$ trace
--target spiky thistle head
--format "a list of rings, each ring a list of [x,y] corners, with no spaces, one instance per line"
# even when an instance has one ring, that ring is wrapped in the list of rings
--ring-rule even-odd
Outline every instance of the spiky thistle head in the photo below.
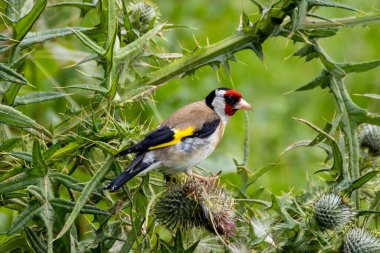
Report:
[[[142,0],[138,0],[130,3],[128,7],[128,16],[131,27],[133,29],[140,32],[140,34],[144,34],[145,33],[153,27],[158,22],[159,18],[159,14],[157,9],[152,3]]]
[[[203,227],[212,232],[217,232],[223,235],[231,235],[235,226],[233,221],[234,213],[233,207],[234,203],[233,198],[222,188],[216,183],[206,183],[194,178],[177,182],[169,187],[163,195],[158,200],[154,208],[154,214],[158,222],[168,228],[173,230],[177,228],[183,229],[187,229],[195,227]]]
[[[350,206],[348,205],[340,195],[333,193],[324,194],[319,197],[314,203],[314,217],[319,226],[324,229],[336,229],[342,226],[346,225],[351,221],[354,216],[354,213]]]
[[[380,126],[368,124],[362,124],[359,128],[359,134],[358,134],[360,145],[363,148],[368,148],[368,153],[374,156],[380,155]]]
[[[362,228],[354,227],[349,230],[346,234],[344,238],[343,247],[343,252],[346,253],[376,253],[380,252],[380,239],[368,230]]]

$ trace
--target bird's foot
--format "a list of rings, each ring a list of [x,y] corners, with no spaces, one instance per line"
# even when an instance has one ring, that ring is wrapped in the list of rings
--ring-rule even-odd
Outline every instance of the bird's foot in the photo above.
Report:
[[[207,177],[202,176],[198,174],[192,173],[194,172],[188,173],[186,173],[190,176],[192,176],[192,177],[202,181],[208,184],[214,183],[214,181],[218,180],[221,173],[221,170],[220,172],[215,175],[214,175]]]

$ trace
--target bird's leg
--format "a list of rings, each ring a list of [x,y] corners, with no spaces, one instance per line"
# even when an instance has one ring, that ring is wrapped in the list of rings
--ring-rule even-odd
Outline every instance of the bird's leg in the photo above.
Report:
[[[193,172],[192,169],[190,169],[186,171],[186,174],[191,177],[193,177],[207,183],[212,183],[214,181],[219,179],[219,176],[221,172],[220,171],[217,175],[208,177],[204,177],[200,175]]]

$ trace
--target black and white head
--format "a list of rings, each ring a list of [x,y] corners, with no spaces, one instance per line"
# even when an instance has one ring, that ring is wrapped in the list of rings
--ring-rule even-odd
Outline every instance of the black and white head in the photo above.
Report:
[[[205,99],[206,104],[212,109],[226,122],[238,109],[245,110],[251,110],[252,106],[243,99],[241,94],[237,91],[233,89],[225,88],[219,88],[212,91]]]

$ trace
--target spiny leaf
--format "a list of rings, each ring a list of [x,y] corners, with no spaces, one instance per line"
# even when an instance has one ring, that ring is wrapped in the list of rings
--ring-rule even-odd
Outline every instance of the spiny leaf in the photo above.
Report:
[[[307,35],[309,39],[322,38],[330,37],[336,35],[336,34],[338,30],[336,29],[331,29],[328,28],[324,29],[316,29],[307,31]]]
[[[327,18],[311,12],[309,12],[305,15],[312,17],[326,21],[328,21],[332,23],[336,22],[332,19],[328,18]]]
[[[93,28],[79,27],[66,27],[62,28],[57,28],[43,31],[39,32],[29,32],[21,42],[19,45],[21,48],[26,47],[36,43],[40,43],[52,39],[65,36],[70,35],[74,33],[74,31],[82,31],[80,32],[92,30],[91,29]]]
[[[9,40],[9,37],[3,34],[0,34],[0,41],[5,41]]]
[[[357,216],[370,215],[374,214],[376,215],[380,215],[380,210],[357,210],[356,213],[357,211]]]
[[[306,0],[300,0],[302,1],[297,1],[298,8],[296,9],[294,17],[292,14],[292,20],[291,18],[292,23],[292,27],[291,31],[293,32],[299,29],[300,26],[304,20],[305,19],[308,7],[308,1]]]
[[[0,152],[7,152],[11,150],[15,147],[21,142],[21,138],[11,138],[4,140],[0,145]]]
[[[131,43],[123,47],[118,49],[114,54],[115,60],[120,61],[124,61],[127,57],[133,53],[138,50],[142,50],[143,47],[155,36],[161,31],[164,25],[165,24],[161,24],[156,26],[140,37]]]
[[[13,105],[16,106],[42,102],[51,100],[63,97],[68,95],[68,94],[57,92],[31,92],[33,93],[29,93],[23,96],[18,96],[16,97]]]
[[[79,31],[75,30],[72,30],[75,34],[82,42],[85,45],[96,53],[101,56],[105,55],[106,51],[100,46],[96,44],[93,40],[83,33]]]
[[[53,199],[49,199],[50,204],[55,208],[59,208],[67,212],[73,211],[74,208],[76,204],[76,202],[73,202],[65,199],[59,198],[51,198]],[[81,214],[85,214],[102,215],[108,215],[110,214],[106,211],[102,209],[89,205],[83,205],[83,206],[80,211]]]
[[[47,164],[42,154],[42,148],[40,145],[39,141],[36,139],[35,138],[33,145],[33,150],[32,154],[33,162],[33,169],[30,174],[34,174],[38,176],[45,176],[48,170]]]
[[[95,54],[91,54],[85,57],[85,58],[74,64],[69,66],[70,68],[71,66],[71,68],[87,62],[95,60],[99,60],[100,58],[100,56],[98,54],[94,53]]]
[[[318,53],[315,52],[312,44],[306,44],[293,54],[293,56],[298,56],[302,58],[305,57],[306,59],[305,61],[307,62],[313,59],[318,57]]]
[[[38,203],[34,203],[32,204],[31,204],[20,213],[16,218],[12,224],[8,232],[8,234],[13,234],[17,232],[31,219],[36,215],[41,212],[43,207],[37,204]]]
[[[62,2],[58,3],[54,3],[46,7],[49,7],[47,8],[56,7],[73,7],[80,8],[82,12],[86,13],[92,9],[95,9],[96,5],[97,4],[92,3],[80,2]]]
[[[271,194],[271,199],[272,203],[271,208],[277,212],[277,213],[281,213],[281,207],[277,198],[274,194]]]
[[[103,111],[103,107],[101,106],[94,106],[81,111],[81,114],[80,114],[75,117],[70,118],[65,121],[64,121],[57,125],[54,129],[54,134],[57,136],[59,136],[69,131],[76,126],[82,122],[87,116],[87,115],[92,113],[96,115],[101,112],[102,109]]]
[[[32,163],[32,154],[27,152],[17,151],[10,151],[12,152],[8,152],[7,154],[16,158],[23,160],[27,162]]]
[[[9,235],[5,234],[1,234],[0,237],[0,252],[16,252],[22,250],[26,252],[30,251],[31,249],[28,244],[26,240],[24,235],[15,234]]]
[[[9,106],[5,105],[0,105],[0,122],[4,123],[5,124],[10,125],[21,128],[33,127],[37,124],[35,121],[28,117],[23,114],[17,110]]]
[[[197,241],[193,244],[187,249],[186,248],[185,253],[191,253],[195,252],[195,250],[197,247],[200,241],[199,239],[198,241]]]
[[[128,86],[128,88],[124,94],[122,94],[120,101],[113,101],[114,103],[119,105],[122,106],[126,103],[130,103],[135,101],[148,94],[150,94],[155,90],[158,88],[155,86],[142,86],[138,87],[134,86],[132,87]]]
[[[65,146],[56,150],[49,158],[49,160],[52,160],[61,158],[69,154],[71,154],[73,153],[81,147],[83,143],[80,141],[74,141],[76,142],[71,142],[69,143]]]
[[[40,180],[41,179],[32,176],[27,173],[21,173],[6,180],[1,182],[0,185],[0,194],[4,194],[5,193],[19,190],[26,189],[27,186],[37,184]]]
[[[26,188],[27,192],[31,195],[29,196],[32,197],[38,200],[42,203],[45,202],[45,196],[43,196],[44,194],[42,191],[42,189],[35,185],[30,185]]]
[[[115,96],[117,91],[117,87],[120,73],[118,66],[115,62],[112,62],[111,67],[106,77],[106,79],[104,83],[104,86],[108,88],[108,95],[107,93],[108,99],[113,100]]]
[[[353,191],[359,189],[359,188],[370,180],[378,174],[379,174],[379,171],[377,170],[372,171],[368,172],[352,182],[352,185],[350,190]]]
[[[31,133],[38,136],[42,134],[50,138],[51,136],[50,132],[43,127],[41,126],[32,119],[26,116],[17,110],[9,106],[5,105],[0,105],[0,122],[9,125],[21,128],[29,128],[33,127],[33,128],[38,131],[35,131]]]
[[[348,5],[342,4],[334,1],[326,0],[308,0],[308,4],[311,6],[320,6],[329,7],[340,8],[349,10],[354,11],[359,11],[359,10],[355,8]]]
[[[26,15],[20,19],[13,25],[15,33],[15,35],[14,39],[20,42],[29,31],[40,15],[46,6],[47,0],[39,0],[33,7],[31,11]]]
[[[164,246],[163,250],[165,251],[163,252],[168,252],[173,253],[177,252],[190,253],[194,252],[199,243],[199,240],[190,246],[189,248],[185,249],[184,244],[182,238],[181,230],[177,229],[176,234],[174,238],[174,244],[172,245],[169,243],[163,240],[161,240],[162,245]]]
[[[295,148],[302,147],[308,147],[316,145],[316,147],[318,147],[324,150],[328,155],[329,156],[331,152],[331,150],[327,144],[321,143],[317,143],[313,145],[310,144],[313,144],[312,141],[308,140],[303,140],[294,143],[290,145],[283,151],[280,153],[282,154],[286,152]]]
[[[118,153],[118,150],[116,148],[109,144],[105,142],[99,141],[95,141],[95,144],[104,151],[105,151],[106,154],[114,154]]]
[[[116,4],[114,0],[103,0],[102,3],[103,8],[106,9],[107,34],[106,41],[104,47],[104,48],[106,52],[106,57],[110,63],[111,61],[112,63],[113,54],[114,42],[116,37],[117,29],[117,14],[116,10],[115,5]]]
[[[331,146],[331,147],[333,151],[334,163],[332,168],[330,169],[337,172],[341,175],[343,175],[343,156],[338,144],[333,137],[332,137],[327,133],[321,129],[310,122],[307,121],[303,119],[293,118],[307,125],[325,137]]]
[[[28,81],[20,74],[16,71],[6,65],[2,63],[0,63],[0,79],[11,82],[21,84],[28,84]]]
[[[341,64],[340,66],[346,73],[350,73],[354,72],[357,73],[361,72],[365,72],[372,69],[377,67],[380,66],[380,59],[377,60],[369,61],[366,62],[354,63]]]
[[[82,182],[79,180],[66,174],[60,173],[54,172],[56,173],[49,173],[49,176],[50,180],[56,184],[61,184],[70,189],[71,189],[79,191],[83,191],[84,186]]]
[[[26,234],[26,238],[35,252],[40,253],[46,253],[47,251],[47,249],[46,245],[36,233],[33,229],[28,227],[29,226],[24,226],[25,234]]]
[[[105,88],[99,85],[85,84],[78,84],[74,85],[67,86],[64,88],[70,88],[81,89],[93,91],[98,92],[105,94],[109,91]]]
[[[53,232],[56,213],[53,208],[50,202],[50,200],[53,196],[53,190],[52,185],[49,179],[49,177],[45,176],[41,182],[41,187],[43,190],[44,199],[42,212],[39,215],[43,222],[45,226],[47,238],[46,237],[47,242],[48,250],[47,248],[47,253],[53,253],[53,239],[54,237]]]
[[[62,229],[56,237],[55,240],[56,240],[62,237],[71,227],[75,220],[79,214],[82,208],[90,197],[92,193],[92,192],[99,184],[102,178],[107,174],[111,167],[111,165],[113,161],[113,157],[108,157],[104,164],[96,173],[91,180],[87,184],[80,195],[72,212],[69,216],[65,223],[65,224]]]
[[[329,84],[332,77],[331,76],[327,71],[323,70],[321,74],[316,78],[310,82],[303,86],[293,91],[301,91],[310,90],[315,88],[319,86],[323,89],[327,87],[328,87]]]
[[[253,173],[249,174],[249,180],[251,180],[247,183],[247,187],[251,185],[255,182],[256,182],[258,178],[269,171],[274,168],[277,164],[269,164],[265,166],[264,166],[259,169],[254,171]]]

